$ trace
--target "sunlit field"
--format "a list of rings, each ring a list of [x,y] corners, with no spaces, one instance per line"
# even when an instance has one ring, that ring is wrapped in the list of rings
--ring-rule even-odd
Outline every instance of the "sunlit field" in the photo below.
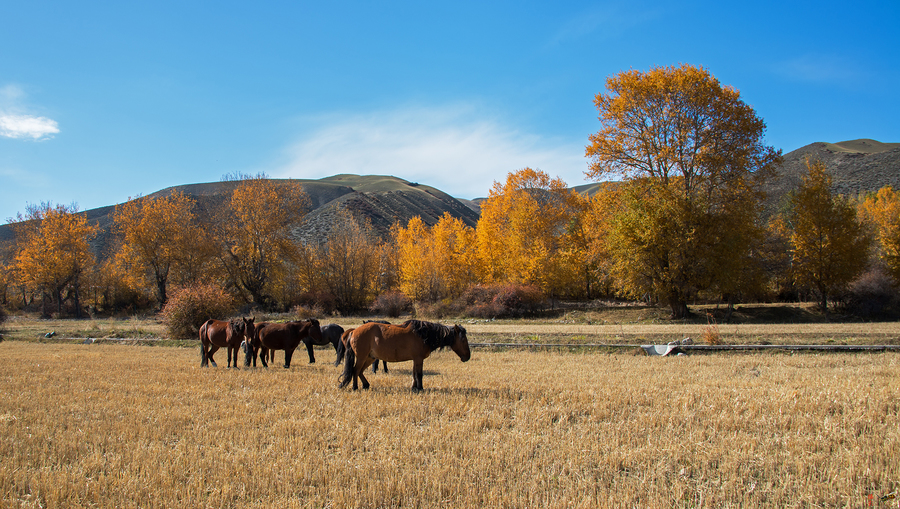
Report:
[[[317,350],[318,364],[308,366],[305,353],[297,351],[293,368],[244,369],[200,368],[199,349],[109,345],[44,344],[7,341],[0,344],[0,489],[3,507],[784,507],[863,507],[871,494],[877,507],[890,507],[878,499],[900,487],[900,354],[728,354],[662,358],[601,354],[474,350],[472,360],[462,364],[451,351],[437,352],[425,362],[424,393],[411,393],[411,362],[391,365],[391,373],[370,376],[371,390],[355,392],[337,389],[339,371],[329,350]]]

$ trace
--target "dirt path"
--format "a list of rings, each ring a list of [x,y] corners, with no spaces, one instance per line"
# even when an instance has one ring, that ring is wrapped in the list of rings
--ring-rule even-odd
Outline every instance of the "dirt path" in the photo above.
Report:
[[[472,342],[502,342],[569,343],[573,342],[638,344],[643,343],[664,343],[689,337],[699,344],[703,344],[702,333],[708,326],[699,324],[645,324],[595,325],[573,324],[496,324],[477,323],[464,325]],[[729,344],[764,344],[768,343],[785,344],[900,344],[900,322],[881,322],[875,323],[794,324],[759,324],[719,325],[718,331],[721,342]]]
[[[559,334],[612,336],[617,335],[667,334],[682,335],[697,335],[708,326],[697,324],[668,324],[650,325],[632,324],[610,325],[585,325],[563,324],[555,325],[521,324],[464,324],[469,334]],[[746,335],[779,333],[784,334],[824,334],[843,335],[880,334],[900,336],[900,322],[878,322],[880,323],[792,324],[760,324],[718,325],[719,333],[723,335]]]

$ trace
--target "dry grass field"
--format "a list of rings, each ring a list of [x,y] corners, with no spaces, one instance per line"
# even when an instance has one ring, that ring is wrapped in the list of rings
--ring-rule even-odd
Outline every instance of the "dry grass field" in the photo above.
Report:
[[[877,507],[895,507],[878,499],[900,487],[900,354],[726,354],[667,358],[600,354],[475,350],[469,363],[461,363],[451,351],[438,352],[425,362],[425,393],[411,394],[410,362],[391,365],[391,373],[371,376],[372,389],[356,392],[336,389],[339,369],[331,365],[332,353],[322,348],[312,366],[299,351],[292,369],[201,369],[198,349],[97,344],[83,345],[6,341],[0,344],[0,500],[2,507],[424,507],[864,507],[871,493]]]

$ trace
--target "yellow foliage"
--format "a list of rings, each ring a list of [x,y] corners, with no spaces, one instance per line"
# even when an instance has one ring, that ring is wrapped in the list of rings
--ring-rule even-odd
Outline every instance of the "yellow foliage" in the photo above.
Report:
[[[887,267],[890,273],[896,282],[900,282],[900,195],[890,186],[885,186],[875,194],[867,196],[859,206],[861,214],[874,226],[878,241],[879,255]]]
[[[575,226],[584,205],[575,192],[569,189],[560,178],[552,179],[546,173],[528,168],[508,174],[505,184],[496,182],[481,206],[481,216],[477,229],[478,254],[484,271],[485,283],[502,283],[507,282],[536,285],[545,293],[558,294],[572,285],[574,275],[581,270],[566,263],[579,264],[586,259],[584,253],[571,251],[565,256],[566,250],[583,249],[587,243],[568,242],[581,233]]]
[[[288,262],[297,260],[298,248],[292,237],[292,228],[301,222],[307,211],[309,199],[299,183],[291,181],[273,181],[263,176],[242,180],[233,193],[230,206],[225,209],[225,216],[220,220],[226,245],[225,264],[235,286],[248,293],[254,302],[267,306],[272,304],[272,281],[285,281]]]
[[[827,310],[828,297],[845,288],[847,284],[863,271],[868,261],[868,253],[871,240],[853,208],[845,198],[832,194],[832,178],[821,161],[807,160],[807,173],[803,176],[801,184],[791,200],[792,211],[790,215],[791,241],[794,270],[798,282],[816,289],[819,293],[823,310]]]
[[[445,298],[452,298],[461,295],[467,286],[479,281],[479,271],[476,253],[475,230],[465,224],[461,219],[453,217],[446,211],[436,224],[430,227],[418,216],[412,218],[405,227],[396,227],[393,232],[396,249],[401,292],[416,300],[435,301]]]
[[[756,222],[762,181],[770,175],[781,154],[762,143],[765,125],[734,88],[722,85],[706,69],[685,65],[678,67],[658,67],[646,72],[632,70],[607,78],[607,92],[594,97],[602,129],[591,137],[585,154],[592,159],[587,176],[594,179],[624,177],[622,201],[610,228],[607,244],[614,259],[612,269],[625,293],[633,296],[654,295],[671,305],[674,317],[685,316],[689,298],[704,289],[716,289],[728,295],[758,276],[752,247],[762,233]]]
[[[17,226],[18,250],[15,257],[15,268],[22,284],[34,290],[41,290],[53,296],[57,303],[57,310],[61,311],[64,290],[72,290],[75,301],[76,314],[80,313],[78,298],[82,276],[94,265],[94,257],[91,251],[89,241],[96,235],[97,227],[89,224],[85,215],[77,213],[76,208],[59,205],[55,207],[45,204],[38,208],[33,208],[27,220]]]
[[[214,245],[206,230],[198,226],[193,209],[195,202],[181,192],[175,192],[168,196],[157,198],[138,198],[116,207],[114,218],[116,227],[122,236],[122,244],[117,256],[117,264],[124,268],[134,268],[123,271],[132,275],[131,285],[144,288],[149,285],[156,293],[159,304],[163,306],[167,299],[167,288],[171,281],[183,286],[199,279],[209,261],[215,254]],[[142,282],[133,278],[139,275]]]

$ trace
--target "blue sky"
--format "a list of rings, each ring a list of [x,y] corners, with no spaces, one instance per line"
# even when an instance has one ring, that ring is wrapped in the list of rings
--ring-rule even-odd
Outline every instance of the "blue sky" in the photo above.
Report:
[[[587,136],[600,128],[592,101],[610,75],[623,71],[687,63],[708,68],[723,84],[734,86],[767,123],[767,143],[788,152],[812,142],[866,138],[900,143],[900,2],[714,2],[710,1],[512,2],[166,2],[4,2],[0,17],[0,220],[14,216],[32,202],[77,203],[81,210],[118,203],[174,185],[220,180],[224,174],[265,172],[273,177],[316,178],[343,173],[392,175],[434,186],[461,198],[485,197],[492,183],[527,165],[561,177],[571,186],[585,184]]]

